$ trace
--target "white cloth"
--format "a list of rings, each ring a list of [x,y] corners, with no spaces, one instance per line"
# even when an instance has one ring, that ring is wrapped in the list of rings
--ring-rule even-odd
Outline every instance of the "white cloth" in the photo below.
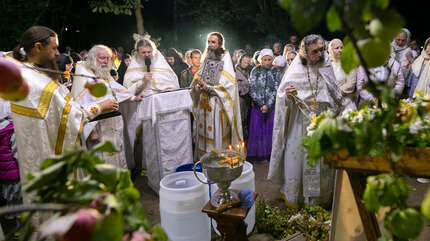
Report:
[[[382,82],[388,80],[387,85],[392,87],[396,95],[400,95],[403,91],[405,84],[405,80],[400,66],[398,62],[392,58],[390,58],[386,65],[370,69],[369,71],[371,75],[370,78],[375,82]],[[357,90],[359,93],[361,99],[360,102],[369,102],[374,98],[372,94],[365,89],[365,85],[368,81],[364,68],[361,65],[357,70]]]
[[[0,119],[2,119],[6,117],[11,115],[10,101],[6,101],[0,98]]]
[[[137,122],[142,124],[142,145],[138,148],[142,150],[142,160],[136,160],[145,162],[141,165],[146,166],[148,179],[148,184],[154,191],[158,193],[160,180],[168,174],[173,173],[175,168],[183,164],[192,163],[193,159],[192,150],[191,125],[190,113],[192,109],[192,101],[188,90],[180,90],[170,92],[155,94],[145,98],[139,103],[137,115]],[[129,133],[129,136],[133,138],[133,133]],[[134,144],[134,139],[129,141]],[[134,128],[130,128],[129,132]]]
[[[302,64],[299,55],[294,60],[284,76],[278,89],[275,110],[272,151],[268,177],[273,182],[282,184],[281,190],[285,195],[288,201],[296,204],[304,201],[309,204],[314,205],[318,204],[327,205],[331,199],[333,174],[331,170],[323,163],[319,161],[313,168],[307,165],[306,153],[301,145],[302,137],[306,135],[306,128],[309,123],[309,121],[294,102],[286,97],[285,92],[286,87],[292,85],[297,89],[297,97],[307,103],[312,109],[314,100],[314,96],[307,77],[307,67]],[[310,67],[310,80],[314,89],[316,85],[317,73],[319,77],[318,91],[316,96],[317,106],[317,114],[332,107],[336,113],[341,109],[341,94],[335,82],[335,78],[331,64],[326,54],[324,63],[318,66]]]
[[[429,54],[428,56],[425,50],[423,50],[420,56],[416,59],[412,65],[412,70],[415,75],[419,78],[415,92],[421,90],[422,92],[426,94],[430,94],[429,77],[430,79],[430,61],[428,61],[425,65],[425,69],[421,70],[423,68],[424,60],[426,59],[430,59],[430,58]]]
[[[354,110],[356,109],[355,102],[356,94],[356,90],[357,74],[355,69],[353,70],[347,75],[342,68],[340,60],[336,60],[338,61],[332,61],[331,63],[333,67],[334,73],[336,78],[336,82],[339,88],[343,93],[342,102],[343,110]]]
[[[83,143],[88,143],[88,138],[91,132],[95,131],[99,134],[101,143],[108,141],[112,143],[118,152],[112,153],[99,153],[100,157],[108,163],[120,168],[127,168],[127,163],[125,153],[123,130],[123,120],[122,116],[118,116],[88,123],[84,127],[82,138]],[[109,98],[115,98],[120,104],[132,98],[133,96],[126,88],[119,84],[111,78],[103,82],[107,87],[107,94],[104,96],[99,98],[91,95],[88,89],[84,88],[85,84],[90,79],[83,77],[75,76],[72,88],[72,94],[75,94],[74,98],[81,104],[94,103],[99,103]],[[86,63],[82,61],[82,63],[77,64],[75,73],[78,74],[90,76],[95,76],[93,72],[87,68]],[[92,146],[86,146],[89,148]]]

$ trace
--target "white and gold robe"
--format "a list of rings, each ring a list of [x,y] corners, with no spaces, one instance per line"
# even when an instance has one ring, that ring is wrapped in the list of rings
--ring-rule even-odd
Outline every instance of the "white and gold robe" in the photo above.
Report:
[[[300,108],[293,100],[288,98],[285,94],[285,88],[291,85],[297,90],[297,97],[306,103],[318,115],[323,111],[333,108],[338,113],[341,109],[341,102],[342,96],[336,84],[336,79],[331,65],[326,55],[325,61],[321,65],[309,67],[309,76],[310,80],[308,80],[306,67],[302,64],[299,55],[293,61],[283,78],[277,92],[277,96],[275,110],[272,151],[268,175],[268,179],[275,183],[281,184],[281,192],[289,205],[293,206],[303,202],[312,205],[329,205],[332,197],[333,180],[334,177],[331,169],[320,160],[312,167],[308,165],[306,152],[302,144],[302,138],[307,135],[306,127],[309,125],[310,121],[307,116],[311,113],[304,113],[305,107]],[[318,85],[318,89],[315,101],[314,88]],[[308,83],[311,82],[312,86]]]
[[[191,85],[192,88],[190,93],[193,100],[194,112],[196,119],[196,125],[195,138],[196,146],[194,159],[198,159],[203,155],[209,152],[214,148],[221,150],[227,149],[230,144],[234,147],[233,149],[243,141],[243,138],[241,122],[240,107],[237,81],[235,77],[235,73],[229,52],[226,52],[222,59],[224,63],[218,84],[214,86],[209,86],[210,90],[210,94],[200,92],[196,83],[198,78],[200,78],[204,66],[202,65],[199,71],[197,72]]]
[[[85,122],[101,113],[101,111],[97,103],[89,103],[83,106],[73,101],[70,93],[66,87],[60,85],[45,74],[30,68],[31,64],[22,64],[16,61],[20,65],[23,77],[31,88],[29,94],[23,101],[11,102],[11,110],[15,128],[21,181],[25,186],[26,177],[29,172],[38,172],[42,161],[55,155],[60,155],[66,150],[80,144],[80,136]],[[30,204],[32,197],[27,194],[23,194],[24,202]]]
[[[82,136],[83,143],[87,143],[88,137],[93,130],[99,134],[101,143],[108,141],[112,143],[118,152],[112,153],[100,153],[101,159],[105,160],[108,163],[116,166],[117,167],[127,169],[127,163],[125,155],[123,129],[123,120],[122,116],[117,116],[115,117],[109,118],[88,123],[84,126]],[[85,84],[89,79],[84,77],[75,76],[73,83],[72,90],[73,97],[82,105],[95,102],[101,102],[109,98],[114,98],[114,94],[119,103],[129,100],[133,95],[125,88],[115,81],[111,77],[104,82],[107,86],[107,94],[102,97],[95,97],[89,93],[88,89],[84,88]],[[75,74],[81,74],[91,76],[95,76],[92,70],[88,69],[85,62],[77,63]]]
[[[143,80],[144,76],[147,72],[147,67],[144,62],[140,63],[137,56],[133,56],[130,64],[124,76],[124,86],[132,93],[136,95],[143,94],[145,97],[168,89],[178,89],[179,87],[178,79],[176,75],[160,52],[158,50],[154,50],[154,54],[152,58],[152,62],[150,67],[150,71],[152,75],[152,81],[144,84]],[[139,159],[143,158],[142,147],[138,147],[134,146],[142,141],[142,120],[137,119],[138,108],[143,108],[140,102],[138,103],[131,103],[121,106],[121,111],[128,114],[123,116],[125,125],[124,129],[127,160],[128,160],[130,168],[134,168],[134,165],[142,160],[134,160],[135,157]],[[146,169],[146,162],[143,160],[142,168]],[[153,134],[148,132],[148,130],[145,130],[146,134],[151,135]],[[148,148],[152,148],[150,143]]]

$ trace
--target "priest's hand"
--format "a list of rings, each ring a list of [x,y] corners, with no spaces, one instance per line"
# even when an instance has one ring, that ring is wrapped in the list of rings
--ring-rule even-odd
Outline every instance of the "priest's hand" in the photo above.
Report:
[[[297,94],[297,91],[294,86],[291,85],[285,88],[285,93],[287,97],[291,99],[292,97],[293,99],[293,96]]]
[[[136,102],[140,102],[144,97],[144,95],[142,94],[138,95],[137,95],[133,97],[132,97],[131,101]]]
[[[152,80],[152,73],[150,72],[148,72],[144,74],[143,82],[146,83],[147,83],[147,82]]]
[[[199,79],[198,80],[198,86],[200,91],[208,92],[209,91],[209,87],[208,86],[203,80]]]
[[[89,136],[89,140],[93,143],[97,143],[100,142],[100,136],[97,131],[93,130],[93,132],[92,130]]]
[[[263,113],[267,113],[268,109],[269,108],[265,105],[263,105],[260,109],[261,112]]]
[[[101,105],[102,112],[108,112],[117,111],[119,107],[119,104],[115,99],[111,98],[100,103],[100,107]]]

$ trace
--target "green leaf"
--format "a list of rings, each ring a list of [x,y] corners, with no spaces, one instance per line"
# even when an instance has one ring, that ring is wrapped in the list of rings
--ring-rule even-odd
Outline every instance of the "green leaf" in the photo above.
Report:
[[[380,8],[381,9],[385,9],[389,6],[390,0],[376,0],[372,1],[374,5]]]
[[[114,191],[120,175],[120,169],[110,164],[99,164],[95,166],[96,172],[91,175],[93,179],[102,183],[107,187],[109,191]]]
[[[67,174],[66,170],[67,166],[67,162],[61,161],[45,169],[36,175],[34,179],[33,179],[23,188],[27,192],[31,192],[40,188],[53,182],[58,182],[60,177],[61,178],[65,179],[67,178]]]
[[[156,224],[150,231],[150,232],[155,240],[160,241],[168,241],[168,237],[167,235],[162,228],[160,224]]]
[[[424,217],[427,218],[428,221],[430,221],[430,190],[428,190],[426,195],[421,205],[421,212]]]
[[[279,4],[282,8],[287,9],[289,9],[290,5],[290,0],[279,0]]]
[[[107,241],[105,240],[114,241],[121,241],[124,231],[124,222],[123,224],[122,216],[117,212],[113,212],[106,216],[105,216],[97,221],[96,226],[93,233],[91,241]]]
[[[148,225],[147,220],[146,214],[143,207],[142,206],[139,202],[135,202],[135,203],[129,205],[125,211],[123,212],[124,214],[124,220],[126,224],[130,226],[133,230],[136,230],[143,226],[146,229]]]
[[[133,187],[133,183],[131,179],[130,171],[128,170],[121,170],[121,171],[119,179],[119,189],[123,189],[131,187]]]
[[[332,6],[327,13],[327,17],[326,15],[327,21],[327,26],[329,30],[329,31],[333,32],[339,30],[343,29],[342,28],[341,20],[337,12],[333,6]]]
[[[90,154],[92,154],[96,152],[105,152],[112,153],[117,152],[117,151],[112,143],[108,141],[105,142],[105,143],[98,145],[92,149],[91,148]]]
[[[343,41],[346,42],[346,43],[341,55],[341,64],[342,68],[347,74],[351,72],[351,71],[359,66],[359,62],[357,61],[356,52],[352,43],[351,42]]]
[[[390,58],[391,48],[389,42],[382,41],[378,39],[364,39],[366,40],[361,40],[357,42],[358,47],[361,53],[363,58],[366,63],[368,68],[372,68],[381,66],[385,64],[388,60]]]

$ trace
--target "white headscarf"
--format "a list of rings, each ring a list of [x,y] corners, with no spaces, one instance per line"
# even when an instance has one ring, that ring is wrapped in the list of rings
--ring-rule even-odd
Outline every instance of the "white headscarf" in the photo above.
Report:
[[[258,61],[261,63],[262,58],[265,56],[269,56],[274,57],[273,51],[270,49],[262,49],[260,52],[260,54],[258,58]]]
[[[419,76],[419,80],[416,87],[416,91],[421,90],[425,93],[429,94],[430,90],[428,87],[428,83],[430,72],[430,62],[427,62],[425,69],[422,72],[420,77],[419,75],[423,64],[425,59],[430,59],[430,56],[426,53],[425,49],[430,43],[430,38],[427,38],[426,42],[425,43],[423,51],[422,51],[420,56],[413,62],[412,66],[412,70],[414,74],[418,77]]]

